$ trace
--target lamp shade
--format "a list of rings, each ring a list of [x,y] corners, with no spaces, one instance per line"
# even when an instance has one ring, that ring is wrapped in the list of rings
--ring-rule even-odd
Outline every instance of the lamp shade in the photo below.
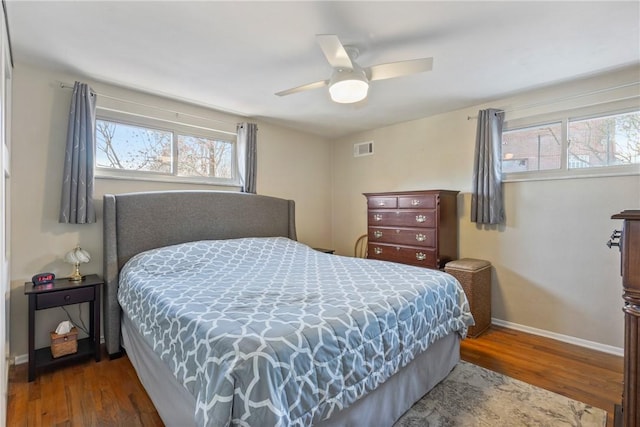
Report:
[[[67,253],[64,258],[67,263],[73,264],[88,263],[90,260],[90,254],[86,251],[77,246],[77,247]]]
[[[329,87],[329,91],[332,101],[339,103],[354,103],[360,101],[367,97],[369,85],[368,81],[364,72],[361,68],[357,67],[352,70],[344,69],[339,69],[335,70],[330,81]]]

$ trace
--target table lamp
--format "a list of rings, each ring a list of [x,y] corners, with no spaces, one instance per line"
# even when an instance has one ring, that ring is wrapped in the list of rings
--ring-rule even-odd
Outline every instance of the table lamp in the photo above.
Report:
[[[86,263],[90,261],[90,256],[88,252],[82,249],[78,245],[74,248],[65,255],[65,261],[73,265],[74,269],[69,279],[71,281],[82,281],[82,276],[79,270],[79,263]]]

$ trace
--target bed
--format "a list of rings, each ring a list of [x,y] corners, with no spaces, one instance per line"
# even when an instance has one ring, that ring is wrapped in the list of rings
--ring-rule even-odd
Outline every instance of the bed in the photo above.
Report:
[[[116,358],[124,349],[166,426],[203,425],[290,426],[297,425],[343,426],[355,425],[390,426],[410,407],[449,373],[459,360],[459,343],[473,321],[461,285],[446,273],[382,261],[365,260],[322,253],[296,241],[294,201],[234,192],[191,191],[134,193],[104,196],[104,334],[108,355]]]

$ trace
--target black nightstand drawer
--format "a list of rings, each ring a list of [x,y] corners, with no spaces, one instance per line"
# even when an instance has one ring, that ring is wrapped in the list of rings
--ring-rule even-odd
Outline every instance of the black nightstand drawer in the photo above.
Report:
[[[44,309],[54,307],[94,300],[94,286],[86,287],[74,289],[69,289],[60,292],[44,293],[37,295],[36,300],[36,310]]]

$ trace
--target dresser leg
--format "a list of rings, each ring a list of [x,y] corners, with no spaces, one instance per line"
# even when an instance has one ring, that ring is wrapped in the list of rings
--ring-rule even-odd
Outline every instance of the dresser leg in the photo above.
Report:
[[[626,303],[623,310],[625,313],[625,339],[624,362],[623,407],[623,423],[624,427],[640,427],[640,343],[639,339],[640,333],[640,305],[635,304],[636,300],[629,292],[625,292],[624,296],[632,301]]]
[[[615,405],[614,414],[614,427],[623,427],[623,410],[622,405],[617,404]]]

